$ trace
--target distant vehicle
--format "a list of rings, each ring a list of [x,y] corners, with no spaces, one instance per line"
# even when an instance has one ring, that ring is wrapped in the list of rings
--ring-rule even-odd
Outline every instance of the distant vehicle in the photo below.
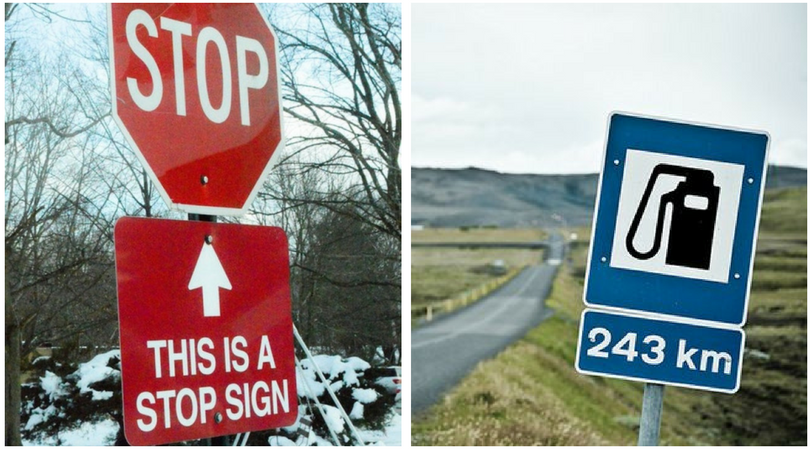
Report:
[[[489,266],[490,272],[495,275],[504,275],[507,271],[506,263],[502,259],[498,259],[493,261]]]
[[[401,366],[392,366],[379,369],[379,377],[373,382],[376,384],[384,388],[387,392],[397,395],[397,399],[399,399],[401,395],[401,385],[402,381],[401,374]]]

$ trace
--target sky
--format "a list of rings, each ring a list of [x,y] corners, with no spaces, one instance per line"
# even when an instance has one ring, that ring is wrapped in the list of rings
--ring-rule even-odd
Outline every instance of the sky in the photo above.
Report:
[[[509,173],[594,173],[600,170],[608,115],[613,110],[770,132],[769,163],[807,168],[807,5],[683,4],[679,5],[457,4],[412,4],[412,110],[411,166],[457,168],[473,166]]]

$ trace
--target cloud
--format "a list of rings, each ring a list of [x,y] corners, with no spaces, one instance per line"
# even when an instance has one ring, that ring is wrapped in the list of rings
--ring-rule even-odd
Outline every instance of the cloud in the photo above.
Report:
[[[615,110],[715,124],[768,130],[774,138],[772,153],[779,163],[806,166],[806,5],[688,5],[414,4],[412,8],[413,164],[446,167],[478,166],[508,172],[588,172],[596,170],[601,160],[608,114]]]
[[[448,96],[442,96],[434,98],[426,98],[414,93],[411,98],[412,106],[412,122],[417,123],[424,123],[428,124],[437,121],[448,123],[471,123],[480,124],[497,120],[500,115],[496,108],[471,101],[458,100]]]
[[[768,158],[770,164],[797,166],[798,167],[807,167],[807,150],[806,139],[791,138],[783,139],[779,139],[772,136],[772,140]]]

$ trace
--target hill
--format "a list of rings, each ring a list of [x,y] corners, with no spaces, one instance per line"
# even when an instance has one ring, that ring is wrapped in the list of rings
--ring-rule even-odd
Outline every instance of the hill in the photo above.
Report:
[[[522,174],[506,174],[472,167],[460,169],[412,168],[411,181],[412,223],[440,227],[475,226],[496,225],[500,227],[547,226],[560,225],[560,220],[551,217],[556,214],[563,218],[569,226],[586,226],[590,224],[598,181],[598,174],[552,175]],[[807,186],[807,169],[782,166],[769,166],[766,189],[800,186]]]

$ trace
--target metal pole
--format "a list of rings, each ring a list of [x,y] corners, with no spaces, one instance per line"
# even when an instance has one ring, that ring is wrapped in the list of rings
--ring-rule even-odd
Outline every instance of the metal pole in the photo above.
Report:
[[[211,440],[211,446],[227,446],[231,445],[230,436],[226,435],[224,436],[212,437]]]
[[[659,435],[663,403],[664,385],[651,383],[646,383],[644,390],[638,442],[638,446],[657,446],[659,443]]]
[[[231,445],[230,435],[224,435],[210,438],[205,440],[205,445],[210,446],[227,446]],[[188,221],[197,221],[217,223],[217,216],[197,214],[193,214],[189,213],[188,216]]]
[[[195,214],[189,213],[188,216],[188,220],[191,221],[214,222],[217,222],[217,216],[207,215]]]

